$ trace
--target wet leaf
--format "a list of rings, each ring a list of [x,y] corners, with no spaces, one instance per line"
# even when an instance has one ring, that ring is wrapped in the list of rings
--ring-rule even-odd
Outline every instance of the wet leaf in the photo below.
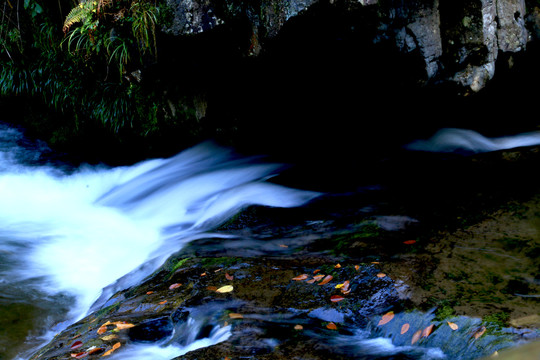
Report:
[[[73,350],[77,349],[81,347],[82,347],[83,343],[80,341],[76,341],[71,345],[70,349]]]
[[[81,352],[79,353],[73,353],[72,352],[71,357],[78,359],[84,358],[84,357],[88,356],[88,352]]]
[[[383,325],[387,323],[393,319],[395,315],[393,311],[389,311],[389,312],[383,315],[378,324],[378,326],[379,326]]]
[[[217,287],[215,286],[209,286],[208,285],[207,290],[212,291],[217,291]]]
[[[381,263],[377,261],[373,261],[373,262],[370,263],[372,264],[379,264]]]
[[[313,274],[316,274],[322,270],[319,269],[317,269],[313,271]]]
[[[404,334],[409,330],[410,326],[408,323],[406,323],[402,325],[401,329],[400,334]]]
[[[278,246],[284,248],[288,248],[288,245],[283,244],[279,244]]]
[[[303,326],[298,324],[294,326],[294,329],[297,330],[303,330]]]
[[[169,287],[170,291],[171,290],[175,289],[181,286],[183,284],[177,283],[173,283],[175,284],[171,284]]]
[[[105,333],[106,331],[107,333],[107,325],[102,325],[102,326],[98,328],[97,333],[98,334],[100,335]]]
[[[358,271],[360,268],[360,266],[358,265],[353,266],[356,268],[354,269]]]
[[[344,300],[345,298],[339,295],[334,295],[330,297],[330,300],[333,302],[338,302]]]
[[[332,275],[328,275],[319,283],[317,284],[320,285],[324,285],[331,281],[333,278],[333,276]]]
[[[107,356],[109,355],[120,347],[121,347],[121,344],[122,343],[118,342],[113,345],[112,349],[109,350],[102,355],[103,356]]]
[[[153,291],[149,291],[145,293],[148,295],[152,294],[155,292]]]
[[[335,323],[331,322],[326,325],[327,329],[333,330],[337,330],[337,327]]]
[[[416,240],[406,240],[408,241],[404,241],[403,244],[410,245],[415,244],[416,242]]]
[[[221,293],[225,293],[232,292],[233,290],[233,286],[231,285],[228,285],[221,287],[216,290],[216,292]]]
[[[343,294],[346,294],[350,293],[350,283],[347,279],[343,284],[343,288],[342,286],[341,291]]]
[[[292,280],[296,281],[300,281],[304,280],[308,278],[308,275],[306,274],[302,274],[296,277],[292,278]]]
[[[378,278],[382,278],[386,277],[386,274],[382,273],[378,273],[377,276]]]
[[[341,268],[341,266],[339,263],[335,265],[334,268]]]
[[[214,274],[215,273],[219,272],[223,270],[223,268],[219,268],[219,269],[214,270]]]
[[[98,354],[104,351],[104,349],[99,347],[93,347],[88,350],[88,355],[91,355]]]
[[[316,274],[313,278],[313,280],[317,281],[325,277],[325,275],[321,274],[317,275]]]
[[[411,341],[411,345],[416,343],[421,337],[422,333],[422,330],[419,330],[414,333]]]
[[[344,287],[344,286],[343,282],[342,284],[338,284],[334,287],[337,289],[340,289]]]
[[[207,273],[205,272],[200,275],[202,277],[207,275]]]
[[[479,328],[473,335],[474,338],[477,339],[482,336],[485,332],[486,331],[486,327],[483,326]]]
[[[135,326],[135,325],[130,323],[124,322],[118,321],[120,322],[114,322],[115,326],[116,324],[117,329],[121,330],[131,328]]]
[[[167,300],[165,300],[158,303],[161,305],[163,305],[167,303]]]
[[[422,337],[427,337],[433,332],[434,324],[430,324],[430,325],[423,329],[422,333]]]
[[[226,272],[225,277],[226,279],[230,281],[232,281],[234,278],[235,277],[231,275],[227,273]]]
[[[107,341],[115,339],[118,337],[116,334],[109,334],[111,335],[107,335],[101,338],[102,340]]]
[[[457,330],[458,329],[458,325],[452,322],[447,321],[448,326],[453,330]]]
[[[243,319],[243,315],[238,313],[229,313],[229,318],[234,319]]]
[[[312,284],[316,282],[316,279],[313,279],[306,281],[307,283]]]

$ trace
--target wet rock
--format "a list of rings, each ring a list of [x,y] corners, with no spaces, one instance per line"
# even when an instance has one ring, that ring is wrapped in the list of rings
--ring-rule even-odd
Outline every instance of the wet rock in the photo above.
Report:
[[[145,321],[130,329],[128,335],[130,340],[136,342],[157,342],[163,340],[165,340],[172,335],[174,330],[173,323],[170,318],[166,317],[162,318],[154,319]]]

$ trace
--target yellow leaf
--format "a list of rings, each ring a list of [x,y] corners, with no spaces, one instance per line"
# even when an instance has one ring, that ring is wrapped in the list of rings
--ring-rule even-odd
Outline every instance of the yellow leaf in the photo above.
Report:
[[[342,284],[338,284],[334,287],[337,289],[340,289],[344,287],[344,286],[343,282]]]
[[[447,323],[452,330],[456,330],[458,329],[458,325],[452,322],[447,321]]]
[[[233,286],[231,285],[227,285],[222,287],[221,287],[216,290],[216,292],[221,293],[227,293],[233,291]]]
[[[103,341],[107,341],[112,340],[118,337],[117,335],[113,334],[109,335],[107,335],[101,338]]]
[[[379,326],[383,325],[387,323],[393,319],[395,314],[393,313],[395,312],[391,311],[382,316],[381,320],[379,321],[378,326]]]
[[[339,263],[335,265],[334,268],[341,268],[341,266]]]
[[[401,332],[399,333],[403,334],[407,332],[409,330],[410,326],[408,323],[407,323],[403,324],[403,325],[401,329]]]

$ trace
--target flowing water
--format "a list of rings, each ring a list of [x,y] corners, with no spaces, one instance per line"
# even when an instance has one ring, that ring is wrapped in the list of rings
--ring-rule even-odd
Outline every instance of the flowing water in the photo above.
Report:
[[[28,358],[33,349],[70,324],[86,315],[91,308],[101,305],[115,292],[135,284],[158,268],[169,255],[179,250],[188,242],[205,235],[249,205],[254,204],[276,207],[294,207],[303,205],[320,195],[316,192],[292,189],[266,181],[285,168],[280,164],[268,163],[262,158],[242,157],[230,150],[211,143],[203,143],[168,159],[155,159],[124,167],[88,166],[73,167],[59,162],[47,162],[47,145],[27,140],[19,130],[0,123],[0,359]],[[409,150],[481,152],[524,145],[540,144],[540,134],[534,133],[506,138],[488,139],[477,133],[458,129],[447,129],[430,140],[422,140],[409,145]],[[122,353],[122,358],[170,359],[197,347],[207,346],[228,338],[228,328],[216,326],[207,338],[184,340],[183,346],[173,345],[165,347],[142,345]],[[386,338],[370,339],[358,332],[355,338],[365,352],[395,353],[401,351]],[[436,359],[445,357],[435,348],[421,353],[416,358]],[[197,327],[197,319],[192,319],[192,327]]]

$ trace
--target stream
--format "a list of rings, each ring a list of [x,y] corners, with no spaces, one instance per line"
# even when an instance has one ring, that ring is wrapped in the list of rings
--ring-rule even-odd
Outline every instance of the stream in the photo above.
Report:
[[[394,187],[375,182],[383,175],[368,176],[355,189],[333,194],[301,183],[301,176],[294,176],[294,167],[272,161],[262,156],[245,156],[211,142],[205,142],[169,158],[148,160],[129,166],[82,165],[74,166],[62,161],[42,141],[26,139],[22,130],[0,122],[0,359],[28,359],[55,336],[93,312],[111,305],[116,294],[139,284],[160,269],[171,255],[185,248],[200,247],[196,252],[252,257],[276,255],[290,257],[308,250],[315,256],[326,253],[332,244],[321,247],[329,233],[335,238],[363,227],[338,224],[347,220],[339,214],[351,212],[374,219],[379,229],[405,236],[417,234],[403,230],[418,222],[420,209],[434,199],[418,201],[404,212],[384,213],[394,198],[404,203],[417,189],[427,192],[436,189],[420,182],[409,188],[413,180],[406,180]],[[532,132],[489,139],[470,129],[442,129],[431,138],[412,142],[393,158],[382,162],[423,170],[442,158],[453,164],[456,158],[520,147],[540,145],[540,133]],[[231,326],[220,324],[214,318],[219,308],[197,308],[183,325],[174,325],[173,341],[150,343],[142,341],[118,353],[121,359],[171,359],[195,350],[223,342],[233,336]],[[350,349],[344,352],[363,359],[446,359],[450,355],[441,348],[442,334],[420,348],[398,340],[392,331],[384,333],[369,324],[332,338],[333,346]],[[260,230],[241,226],[224,231],[221,227],[238,217],[245,210],[254,206],[266,209],[309,209],[311,218],[303,226]],[[399,258],[400,248],[379,244],[367,245],[363,258],[387,251],[387,258]],[[436,316],[428,312],[406,321],[427,324]],[[463,327],[479,326],[478,321],[457,317]],[[536,301],[532,285],[525,293],[520,300]],[[333,219],[312,215],[321,209]],[[463,244],[462,248],[479,246],[483,244]],[[397,274],[404,268],[388,267]],[[407,163],[421,156],[422,162]],[[454,180],[455,173],[444,181]],[[193,336],[203,331],[205,336]]]

